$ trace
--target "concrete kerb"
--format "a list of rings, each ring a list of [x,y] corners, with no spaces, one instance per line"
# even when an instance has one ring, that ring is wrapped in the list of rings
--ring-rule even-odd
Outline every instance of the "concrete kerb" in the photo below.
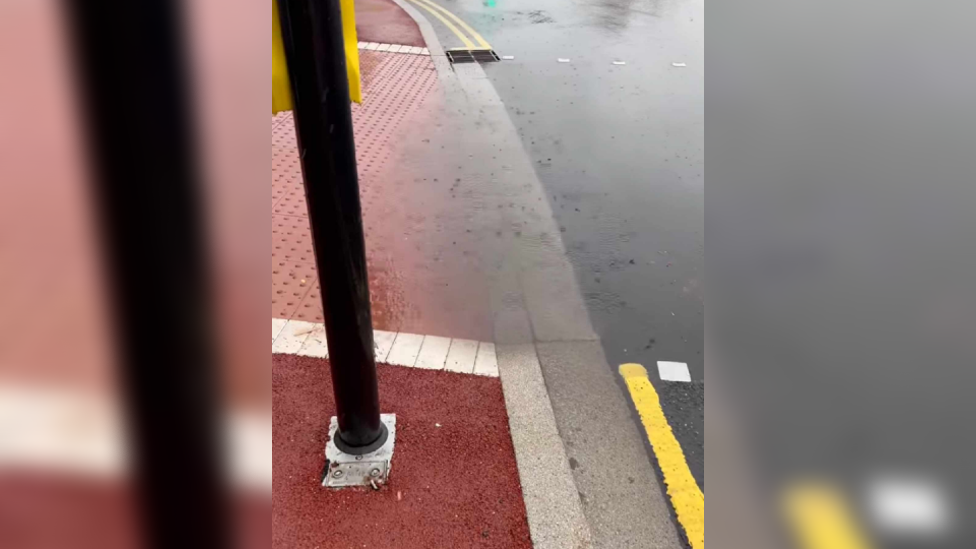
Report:
[[[591,535],[549,397],[535,345],[535,334],[545,335],[543,339],[596,340],[570,265],[565,261],[554,261],[534,274],[526,272],[535,267],[523,243],[515,242],[509,252],[513,261],[505,263],[511,267],[499,275],[499,282],[493,290],[495,296],[497,357],[533,545],[537,549],[584,549],[592,547]],[[448,101],[463,101],[472,106],[504,109],[503,104],[478,63],[459,68],[450,64],[430,22],[405,0],[393,0],[418,23]],[[558,305],[534,314],[532,299],[504,300],[505,296],[524,296],[525,285],[533,286],[534,276],[546,276],[550,281],[555,274],[563,294],[552,303],[566,303],[566,310],[560,311]],[[539,240],[559,233],[550,216],[543,215],[544,226],[531,228],[525,234],[536,234]],[[530,177],[541,195],[541,187],[524,151],[520,151],[518,172]],[[512,136],[521,148],[516,131],[505,113],[501,112],[492,120]],[[552,256],[565,256],[560,242],[548,244]],[[530,247],[538,252],[537,240]]]
[[[502,345],[497,348],[500,371],[526,509],[533,544],[536,549],[581,549],[592,547],[591,534],[586,520],[553,412],[534,344],[520,345]]]
[[[685,547],[673,520],[672,511],[654,467],[645,449],[646,437],[632,418],[632,412],[627,402],[622,399],[617,377],[607,362],[601,342],[596,341],[536,343],[536,351],[563,443],[573,468],[574,480],[584,503],[584,512],[596,546],[616,549],[644,547],[663,549],[681,549]]]

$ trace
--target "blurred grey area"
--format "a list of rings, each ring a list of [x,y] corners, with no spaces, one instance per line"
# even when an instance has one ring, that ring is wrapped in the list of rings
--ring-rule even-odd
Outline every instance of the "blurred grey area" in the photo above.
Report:
[[[706,27],[712,47],[707,63],[711,76],[706,92],[711,137],[706,220],[712,296],[708,321],[709,371],[737,423],[741,473],[755,475],[756,505],[767,516],[777,515],[781,494],[800,479],[821,478],[840,487],[860,524],[876,547],[976,547],[973,419],[976,415],[976,290],[976,123],[971,2],[755,2],[715,3]],[[710,430],[708,463],[723,471],[729,460],[721,432]],[[718,519],[709,533],[728,540],[743,526]],[[790,528],[781,528],[778,519],[767,525],[781,543],[792,543]],[[735,501],[735,492],[718,495],[719,501]]]

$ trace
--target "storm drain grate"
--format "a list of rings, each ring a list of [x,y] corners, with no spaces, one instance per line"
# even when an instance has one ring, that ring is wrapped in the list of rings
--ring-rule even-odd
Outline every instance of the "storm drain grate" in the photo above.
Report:
[[[494,62],[499,61],[498,55],[492,50],[487,49],[471,50],[457,49],[455,50],[447,50],[446,54],[450,63],[472,63],[476,62],[481,63]]]

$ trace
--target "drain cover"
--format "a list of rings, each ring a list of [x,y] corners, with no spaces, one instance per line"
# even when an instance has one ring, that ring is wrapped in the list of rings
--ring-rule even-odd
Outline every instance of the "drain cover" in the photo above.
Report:
[[[445,51],[450,63],[472,63],[476,62],[480,63],[493,62],[499,61],[499,57],[493,50],[487,49],[465,50],[467,49],[455,49]]]

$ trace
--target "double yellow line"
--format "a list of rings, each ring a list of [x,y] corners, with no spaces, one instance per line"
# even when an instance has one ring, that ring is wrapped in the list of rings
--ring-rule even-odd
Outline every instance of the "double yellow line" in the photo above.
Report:
[[[461,19],[449,11],[430,0],[409,0],[413,3],[430,13],[439,20],[460,39],[466,49],[471,50],[483,49],[487,50],[492,48],[481,35]],[[467,35],[463,32],[452,22],[452,20],[467,32]]]

